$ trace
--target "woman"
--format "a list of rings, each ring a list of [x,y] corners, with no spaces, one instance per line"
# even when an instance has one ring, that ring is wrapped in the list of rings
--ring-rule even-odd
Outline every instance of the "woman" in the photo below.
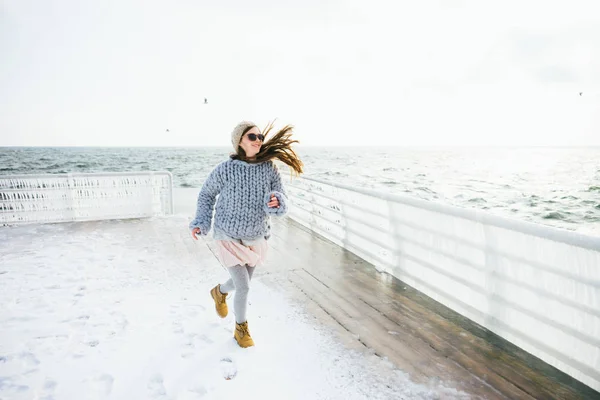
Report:
[[[303,164],[290,146],[298,141],[291,139],[292,127],[288,125],[275,134],[268,142],[263,142],[274,126],[270,123],[262,133],[253,122],[243,121],[236,126],[231,135],[232,145],[235,153],[227,160],[217,165],[206,180],[198,196],[196,218],[188,225],[192,231],[192,237],[197,240],[197,235],[206,235],[210,229],[214,206],[215,213],[213,231],[220,261],[230,274],[230,279],[223,284],[216,285],[211,291],[217,313],[223,319],[229,314],[226,302],[227,294],[235,290],[234,309],[236,323],[234,338],[242,348],[253,346],[254,342],[250,334],[246,317],[246,308],[250,282],[255,268],[264,262],[267,252],[267,241],[270,236],[270,215],[281,216],[287,214],[288,202],[279,172],[272,160],[277,159],[286,164],[299,175],[303,172]]]

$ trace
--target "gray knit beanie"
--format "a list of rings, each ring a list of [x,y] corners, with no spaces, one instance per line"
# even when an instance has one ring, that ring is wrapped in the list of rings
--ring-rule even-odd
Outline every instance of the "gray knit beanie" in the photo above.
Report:
[[[231,137],[232,146],[233,146],[235,152],[237,153],[239,144],[244,131],[248,128],[256,126],[253,122],[247,121],[242,121],[236,126],[232,132]]]

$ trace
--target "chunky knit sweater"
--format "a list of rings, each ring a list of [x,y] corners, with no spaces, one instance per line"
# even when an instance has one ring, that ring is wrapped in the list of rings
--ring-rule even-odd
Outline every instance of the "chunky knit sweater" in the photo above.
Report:
[[[229,159],[216,166],[202,186],[198,197],[196,217],[189,225],[190,229],[198,227],[201,235],[207,235],[210,230],[216,198],[213,229],[215,239],[229,238],[239,240],[250,241],[262,238],[269,239],[270,235],[270,215],[280,216],[287,213],[288,202],[277,167],[270,161],[255,164],[251,164],[240,160]],[[279,208],[270,208],[266,205],[270,200],[271,194],[275,195],[279,202]]]

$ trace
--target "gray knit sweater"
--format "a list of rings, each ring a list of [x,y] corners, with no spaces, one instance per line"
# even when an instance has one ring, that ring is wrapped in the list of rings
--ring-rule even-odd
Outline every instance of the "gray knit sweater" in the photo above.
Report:
[[[281,216],[287,213],[288,202],[278,169],[271,161],[254,164],[248,163],[240,160],[228,159],[215,167],[204,183],[198,195],[196,217],[189,225],[190,229],[198,227],[201,235],[207,235],[210,230],[216,198],[213,229],[215,239],[232,239],[250,241],[262,238],[269,239],[270,235],[270,215]],[[279,208],[271,208],[267,206],[271,194],[275,195],[279,202]]]

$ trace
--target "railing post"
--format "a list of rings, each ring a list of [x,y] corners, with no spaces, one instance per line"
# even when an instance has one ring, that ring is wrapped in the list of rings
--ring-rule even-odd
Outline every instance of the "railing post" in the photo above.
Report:
[[[75,186],[73,177],[71,173],[67,173],[67,191],[68,195],[67,198],[67,209],[70,216],[70,220],[76,221],[77,217],[75,207],[74,194]]]

